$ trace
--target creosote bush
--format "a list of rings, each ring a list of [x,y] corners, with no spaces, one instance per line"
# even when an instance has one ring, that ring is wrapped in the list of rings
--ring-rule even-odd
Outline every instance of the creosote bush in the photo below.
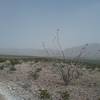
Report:
[[[17,64],[20,64],[20,61],[17,59],[10,59],[11,66],[12,64],[13,66]]]
[[[0,58],[0,63],[2,63],[6,61],[6,59],[4,58]]]
[[[83,45],[85,46],[81,48],[79,54],[76,56],[74,56],[76,57],[71,59],[71,64],[67,64],[59,62],[60,63],[56,63],[57,60],[55,60],[55,62],[54,66],[56,66],[57,70],[57,72],[59,72],[65,84],[65,85],[69,85],[69,83],[75,79],[78,79],[80,75],[78,65],[78,61],[79,63],[80,59],[84,53],[84,52],[86,49],[88,45],[87,43],[86,45]],[[58,27],[55,38],[56,40],[57,45],[59,53],[58,55],[60,59],[61,58],[64,63],[66,61],[66,57],[64,53],[64,51],[60,42],[59,34],[60,30]],[[48,56],[49,57],[50,57],[50,53],[46,47],[44,42],[43,44],[43,47]],[[73,64],[73,60],[77,62],[76,64]]]
[[[62,100],[69,100],[70,94],[69,95],[68,91],[63,91],[65,92],[60,92],[60,93]]]
[[[12,71],[16,71],[16,68],[13,66],[11,66],[9,70]]]
[[[2,70],[6,67],[3,65],[2,65],[0,66],[0,70]]]
[[[50,100],[51,98],[51,96],[47,90],[43,89],[39,89],[40,94],[39,95],[40,99],[46,100],[49,99]]]
[[[35,72],[30,72],[30,77],[31,77],[35,80],[37,80],[39,78],[39,74]]]
[[[71,64],[57,63],[53,65],[55,66],[53,67],[56,67],[58,73],[59,73],[65,84],[65,85],[69,85],[70,82],[74,80],[79,78],[80,74],[79,70],[78,65]]]
[[[32,71],[29,73],[29,77],[35,80],[37,80],[39,77],[39,73],[42,69],[43,68],[38,68],[34,71]]]

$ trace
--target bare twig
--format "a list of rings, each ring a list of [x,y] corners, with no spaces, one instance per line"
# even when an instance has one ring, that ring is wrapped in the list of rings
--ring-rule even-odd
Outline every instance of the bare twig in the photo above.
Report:
[[[60,41],[59,36],[60,29],[57,29],[57,34],[56,32],[57,39],[57,43],[59,47],[61,54],[65,62],[65,57],[64,52],[61,45]]]
[[[48,49],[46,47],[44,42],[42,42],[42,46],[46,53],[47,53],[47,57],[51,57],[50,56]]]

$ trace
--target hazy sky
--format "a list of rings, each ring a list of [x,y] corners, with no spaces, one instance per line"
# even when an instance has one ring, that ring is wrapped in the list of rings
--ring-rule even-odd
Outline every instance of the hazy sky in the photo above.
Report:
[[[56,42],[53,38],[54,38],[57,28],[60,28],[60,40],[64,48],[72,47],[73,46],[80,45],[88,43],[100,43],[100,0],[0,0],[0,48],[42,48],[41,43],[41,42],[45,42],[47,47],[51,48],[55,48]]]

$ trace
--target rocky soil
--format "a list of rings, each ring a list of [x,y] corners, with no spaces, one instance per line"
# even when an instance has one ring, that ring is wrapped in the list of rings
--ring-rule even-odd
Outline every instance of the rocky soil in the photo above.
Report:
[[[81,69],[82,73],[82,74],[77,80],[73,80],[70,84],[66,86],[60,76],[55,69],[52,63],[53,62],[37,62],[31,61],[33,62],[24,62],[21,64],[19,64],[15,65],[16,70],[9,70],[9,66],[4,68],[3,70],[0,70],[0,100],[100,100],[100,72],[97,70],[90,71],[90,70],[85,69]],[[38,71],[36,74],[36,69],[38,69]],[[67,96],[70,98],[63,98]],[[68,96],[67,94],[65,95],[63,94],[68,93]],[[44,91],[44,90],[46,90],[45,94]],[[43,92],[44,94],[40,93]],[[44,98],[41,97],[45,96],[44,97]],[[41,96],[42,95],[44,96]]]

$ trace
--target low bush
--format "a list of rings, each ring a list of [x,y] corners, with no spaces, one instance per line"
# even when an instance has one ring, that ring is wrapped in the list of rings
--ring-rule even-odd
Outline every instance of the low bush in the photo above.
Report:
[[[39,78],[39,72],[43,69],[41,68],[36,68],[36,70],[34,71],[30,71],[29,74],[29,78],[36,80]]]
[[[69,95],[68,91],[63,91],[65,92],[60,92],[60,93],[62,100],[69,100],[70,95]]]
[[[7,60],[4,58],[0,58],[0,63],[5,62]]]
[[[39,74],[36,72],[30,72],[30,75],[29,75],[32,79],[37,80],[39,78]]]
[[[58,73],[59,73],[61,77],[65,84],[65,85],[69,85],[70,82],[76,79],[78,79],[81,73],[80,72],[78,65],[71,64],[57,63],[52,65],[55,67],[53,68],[56,68]]]
[[[6,67],[3,65],[1,67],[0,65],[0,70],[2,70]]]
[[[11,66],[12,64],[13,66],[17,64],[21,64],[20,63],[18,59],[10,59]]]
[[[51,98],[51,96],[47,90],[40,89],[39,92],[41,93],[39,95],[40,99],[46,100],[49,99],[50,100]]]
[[[9,71],[16,71],[16,68],[13,66],[12,65],[9,69]]]

